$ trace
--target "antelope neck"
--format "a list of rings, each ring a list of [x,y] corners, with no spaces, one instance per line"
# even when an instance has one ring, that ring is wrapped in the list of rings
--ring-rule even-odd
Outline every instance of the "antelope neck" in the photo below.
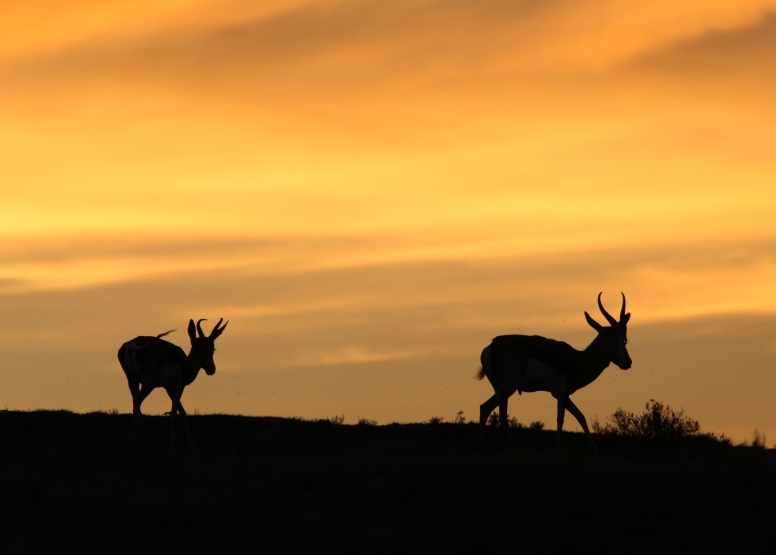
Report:
[[[582,372],[585,376],[587,384],[594,380],[609,366],[610,362],[609,354],[603,342],[604,338],[599,334],[586,349],[580,352],[581,366]]]
[[[188,363],[187,366],[182,373],[183,375],[185,385],[189,385],[194,381],[197,376],[199,371],[201,368],[201,364],[194,360],[193,353],[193,348],[189,353],[186,359]]]

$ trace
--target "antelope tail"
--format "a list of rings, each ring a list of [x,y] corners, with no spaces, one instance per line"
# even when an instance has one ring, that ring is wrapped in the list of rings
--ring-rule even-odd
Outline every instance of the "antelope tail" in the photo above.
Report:
[[[482,350],[481,357],[481,365],[480,369],[475,376],[476,379],[481,380],[487,376],[492,383],[491,358],[491,344]]]

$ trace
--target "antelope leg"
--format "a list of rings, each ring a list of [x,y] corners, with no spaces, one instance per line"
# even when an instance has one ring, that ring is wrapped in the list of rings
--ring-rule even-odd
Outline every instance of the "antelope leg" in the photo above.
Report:
[[[499,405],[499,412],[500,422],[501,426],[504,430],[510,443],[514,446],[517,446],[510,431],[508,416],[508,404],[509,398],[505,398]]]
[[[170,396],[172,401],[172,405],[170,413],[171,431],[171,442],[170,451],[174,451],[175,441],[175,420],[176,414],[180,405],[180,398],[184,389],[182,385],[175,389],[171,394],[168,389],[168,393]]]
[[[582,428],[593,452],[596,456],[600,454],[590,432],[585,418],[583,414],[576,405],[572,402],[570,398],[567,398],[566,403],[566,409],[576,418]]]
[[[568,399],[565,381],[563,381],[560,386],[556,395],[555,395],[558,401],[556,445],[556,453],[560,453],[562,438],[562,431],[565,413],[565,403]]]
[[[179,399],[178,404],[179,413],[182,419],[184,429],[188,439],[189,445],[192,451],[195,451],[195,449],[192,438],[189,428],[187,418],[187,414],[182,404]]]
[[[153,389],[153,387],[141,385],[141,387],[137,390],[137,394],[133,394],[133,424],[135,433],[137,433],[138,427],[142,428],[142,421],[141,404],[150,394]]]
[[[488,417],[497,406],[499,406],[508,399],[515,390],[514,388],[506,388],[502,387],[497,390],[495,394],[480,406],[480,437],[482,441],[484,441],[485,431]]]

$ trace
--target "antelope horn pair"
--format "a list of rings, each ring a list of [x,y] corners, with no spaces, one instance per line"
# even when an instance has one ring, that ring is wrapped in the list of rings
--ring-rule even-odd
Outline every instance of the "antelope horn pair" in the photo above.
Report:
[[[219,327],[224,318],[221,318],[212,331],[210,335],[215,336],[219,335],[225,328],[228,323],[228,321],[220,330]],[[200,337],[206,337],[206,335],[203,331],[201,327],[201,322],[208,319],[199,319],[196,324],[196,328]]]
[[[608,322],[612,325],[617,325],[619,322],[612,317],[604,308],[601,301],[601,292],[598,296],[598,305],[601,312],[605,317]],[[623,301],[622,304],[619,321],[622,322],[625,316],[626,310],[626,302],[625,298],[624,293],[621,293]]]

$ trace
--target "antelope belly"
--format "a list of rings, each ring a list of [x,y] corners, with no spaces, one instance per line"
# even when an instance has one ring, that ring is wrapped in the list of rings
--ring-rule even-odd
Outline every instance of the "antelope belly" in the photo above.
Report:
[[[527,365],[526,371],[517,388],[520,392],[531,392],[542,391],[553,392],[557,391],[564,376],[561,372],[552,366],[535,359],[531,359]]]
[[[161,366],[161,371],[159,379],[157,383],[158,386],[173,385],[177,384],[180,380],[180,367],[176,362],[170,359],[165,359]]]

